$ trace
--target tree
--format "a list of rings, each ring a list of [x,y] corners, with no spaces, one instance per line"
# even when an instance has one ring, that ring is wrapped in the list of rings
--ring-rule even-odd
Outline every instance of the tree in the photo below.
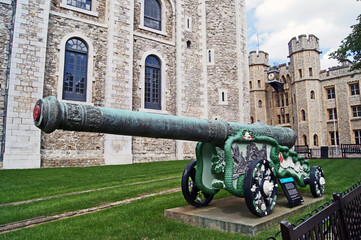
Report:
[[[338,60],[340,62],[346,62],[344,61],[350,60],[353,64],[353,65],[350,70],[351,71],[357,70],[357,71],[361,72],[361,14],[356,18],[357,22],[356,24],[351,26],[352,32],[346,38],[342,40],[338,50],[335,51],[330,54],[330,58]]]

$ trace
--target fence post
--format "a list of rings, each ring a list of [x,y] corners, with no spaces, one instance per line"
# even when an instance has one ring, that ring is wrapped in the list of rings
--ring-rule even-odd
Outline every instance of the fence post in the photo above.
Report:
[[[282,235],[282,239],[285,240],[290,240],[293,238],[291,238],[293,231],[293,227],[290,223],[286,221],[282,221],[280,224],[281,231]]]
[[[340,194],[336,193],[334,193],[333,196],[334,202],[338,202],[336,203],[339,204],[340,207],[337,213],[339,219],[340,229],[341,239],[349,240],[350,238],[347,227],[345,219],[344,210],[344,202]]]

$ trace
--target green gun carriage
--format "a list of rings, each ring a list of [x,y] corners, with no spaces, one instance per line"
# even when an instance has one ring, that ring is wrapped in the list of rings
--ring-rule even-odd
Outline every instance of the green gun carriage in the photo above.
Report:
[[[224,189],[238,197],[244,197],[248,209],[254,214],[261,217],[270,214],[275,206],[277,198],[278,179],[290,177],[301,187],[310,186],[311,193],[316,197],[320,197],[324,193],[325,179],[321,167],[315,166],[311,168],[309,162],[290,149],[295,145],[296,135],[292,129],[265,125],[260,123],[252,124],[244,124],[214,120],[208,120],[168,115],[155,114],[61,102],[54,97],[47,97],[36,102],[33,113],[35,125],[46,133],[50,133],[57,129],[76,131],[89,132],[183,140],[198,141],[196,148],[196,160],[190,162],[183,172],[181,184],[183,196],[188,203],[196,207],[202,207],[208,205],[219,190]]]

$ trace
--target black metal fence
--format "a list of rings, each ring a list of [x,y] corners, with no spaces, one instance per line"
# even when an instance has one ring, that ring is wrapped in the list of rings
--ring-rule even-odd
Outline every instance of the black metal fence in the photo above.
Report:
[[[285,240],[306,239],[317,239],[334,240],[338,239],[342,240],[361,239],[361,180],[342,193],[334,194],[332,199],[295,222],[295,224],[291,224],[285,221],[281,222],[281,230],[273,237],[266,238],[268,240],[272,240],[281,239]]]
[[[309,149],[307,145],[297,145],[294,150],[301,156],[303,156],[306,158],[357,158],[361,158],[361,145],[357,144],[342,144],[338,146],[328,146],[316,148],[310,148]]]

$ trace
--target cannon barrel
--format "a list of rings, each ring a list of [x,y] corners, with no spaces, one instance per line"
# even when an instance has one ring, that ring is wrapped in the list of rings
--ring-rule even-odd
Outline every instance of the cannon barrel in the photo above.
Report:
[[[92,106],[88,105],[68,103],[58,101],[55,97],[51,96],[37,101],[34,108],[33,115],[35,126],[39,128],[46,133],[50,133],[57,129],[86,132],[93,132],[122,135],[139,136],[146,137],[209,142],[222,146],[229,136],[233,134],[240,129],[246,129],[252,131],[254,134],[268,136],[274,139],[281,145],[291,148],[295,143],[296,139],[296,135],[292,129],[280,127],[270,126],[263,124],[243,124],[218,120],[208,120],[177,116],[148,113]]]

